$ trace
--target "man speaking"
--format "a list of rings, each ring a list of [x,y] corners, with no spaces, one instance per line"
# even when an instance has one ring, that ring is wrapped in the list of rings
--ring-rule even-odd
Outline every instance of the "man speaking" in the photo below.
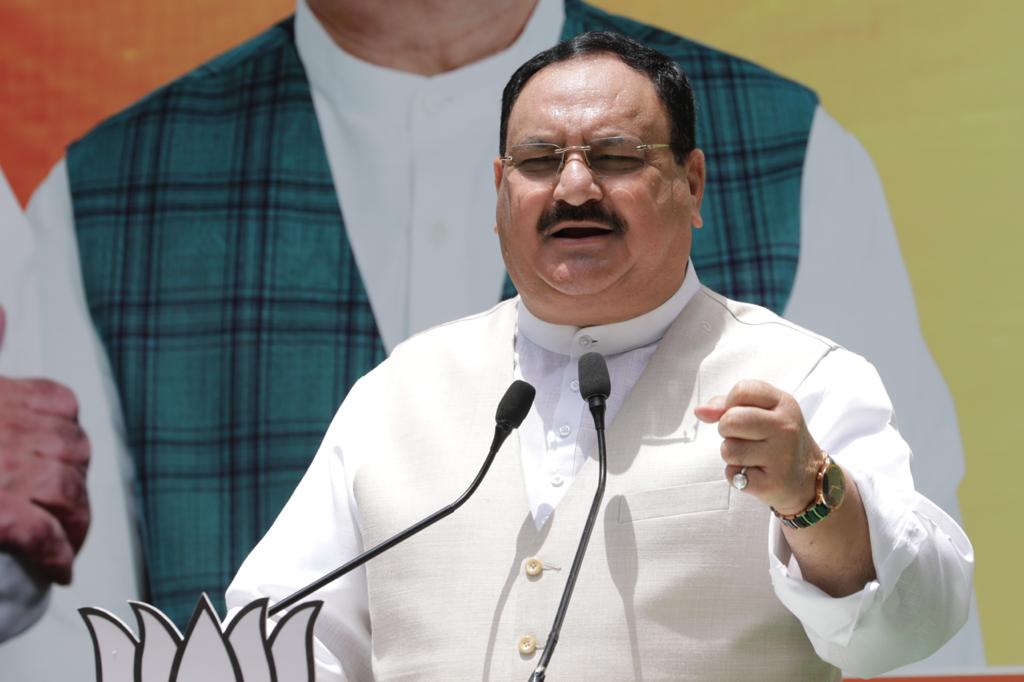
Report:
[[[970,543],[953,521],[912,488],[908,448],[895,429],[891,405],[874,369],[861,358],[756,306],[729,301],[702,287],[689,258],[692,228],[703,227],[704,155],[695,147],[693,97],[684,75],[664,56],[621,36],[591,32],[535,56],[515,73],[504,91],[499,158],[494,163],[497,231],[507,269],[521,296],[483,313],[414,336],[353,388],[332,423],[314,462],[272,528],[245,562],[227,593],[229,608],[265,595],[274,603],[455,498],[475,472],[492,434],[494,405],[510,381],[521,378],[537,387],[537,400],[517,433],[507,441],[476,495],[459,512],[315,594],[325,601],[316,630],[317,679],[527,679],[536,664],[568,574],[596,481],[595,432],[579,393],[577,359],[593,350],[606,357],[613,387],[608,402],[608,476],[605,498],[549,672],[557,680],[834,680],[841,674],[871,675],[923,658],[952,636],[967,616],[973,559]]]

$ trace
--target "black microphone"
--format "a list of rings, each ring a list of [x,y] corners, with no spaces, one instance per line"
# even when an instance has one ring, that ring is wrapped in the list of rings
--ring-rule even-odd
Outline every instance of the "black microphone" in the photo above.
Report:
[[[607,398],[610,394],[610,380],[606,363],[602,355],[596,352],[589,352],[580,357],[578,364],[579,383],[581,396],[587,401],[597,432],[599,471],[598,484],[584,528],[550,633],[545,644],[538,664],[528,682],[541,682],[545,680],[546,670],[553,654],[596,519],[605,489],[607,466],[604,417]]]
[[[606,402],[611,390],[609,373],[603,356],[596,352],[589,352],[580,357],[578,370],[581,396],[587,403],[594,419],[600,442],[603,442],[604,421]]]
[[[527,382],[520,380],[515,380],[506,391],[498,405],[495,418],[496,424],[496,438],[499,432],[504,434],[501,439],[492,445],[492,451],[496,451],[504,440],[514,429],[519,427],[531,408],[536,392],[534,387]]]
[[[272,616],[293,605],[333,581],[339,578],[452,513],[466,502],[479,486],[490,467],[499,449],[510,433],[522,423],[529,411],[535,396],[535,388],[527,382],[516,380],[508,388],[499,403],[496,413],[495,434],[489,451],[479,471],[467,490],[454,502],[361,554],[335,570],[278,602],[268,609],[268,616]]]

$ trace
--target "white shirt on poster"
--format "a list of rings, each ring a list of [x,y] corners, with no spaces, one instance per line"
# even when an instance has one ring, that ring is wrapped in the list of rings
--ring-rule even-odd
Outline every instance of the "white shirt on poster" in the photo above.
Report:
[[[11,262],[21,263],[21,267],[0,268],[0,305],[4,310],[6,326],[36,328],[38,308],[35,304],[35,274],[27,265],[31,259],[32,243],[31,229],[1,168],[0,171],[0,224],[5,226],[3,244]],[[32,575],[12,553],[0,550],[0,643],[20,633],[41,617],[48,602],[48,583]],[[23,366],[30,371],[38,367],[37,351],[33,347],[15,348],[6,353],[0,352],[0,374],[11,374],[17,369],[6,359],[18,356],[23,358]],[[12,341],[5,341],[0,330],[0,350],[33,335],[12,335]]]

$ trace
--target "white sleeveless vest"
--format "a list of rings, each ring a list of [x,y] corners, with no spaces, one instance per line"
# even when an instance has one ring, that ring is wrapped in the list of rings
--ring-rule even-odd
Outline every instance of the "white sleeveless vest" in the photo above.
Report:
[[[760,307],[731,302],[704,288],[690,302],[666,334],[618,415],[607,427],[609,472],[604,502],[547,677],[552,680],[824,681],[841,679],[838,670],[817,658],[800,624],[776,599],[770,583],[766,544],[769,510],[753,497],[735,491],[725,482],[716,426],[698,423],[692,409],[714,395],[725,394],[739,378],[758,378],[792,393],[835,344],[786,322]],[[516,643],[528,634],[544,645],[596,486],[597,465],[592,453],[544,529],[535,530],[525,495],[517,435],[511,435],[475,496],[458,512],[370,563],[367,571],[374,671],[377,680],[527,680],[541,653],[521,654]],[[410,339],[358,385],[357,420],[368,428],[346,434],[341,448],[369,448],[353,482],[364,546],[370,547],[456,498],[470,483],[492,439],[496,403],[512,379],[516,305],[508,301],[485,313],[439,327]],[[545,569],[533,577],[524,569],[528,559],[538,559]]]

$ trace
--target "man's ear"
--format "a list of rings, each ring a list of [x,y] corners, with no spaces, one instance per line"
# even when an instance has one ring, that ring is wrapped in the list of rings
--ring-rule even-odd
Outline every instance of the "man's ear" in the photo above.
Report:
[[[496,207],[496,220],[493,229],[496,235],[499,232],[498,227],[499,221],[498,217],[504,206],[506,213],[508,210],[508,198],[507,193],[503,194],[501,186],[506,167],[500,156],[493,161],[493,168],[495,187],[497,196]]]
[[[493,163],[494,178],[496,191],[500,188],[501,182],[503,178],[505,167],[501,157],[497,157]]]
[[[702,150],[696,148],[690,152],[686,165],[686,176],[690,194],[692,199],[692,217],[693,227],[698,228],[703,227],[703,219],[700,212],[705,188],[706,176],[705,156]]]

